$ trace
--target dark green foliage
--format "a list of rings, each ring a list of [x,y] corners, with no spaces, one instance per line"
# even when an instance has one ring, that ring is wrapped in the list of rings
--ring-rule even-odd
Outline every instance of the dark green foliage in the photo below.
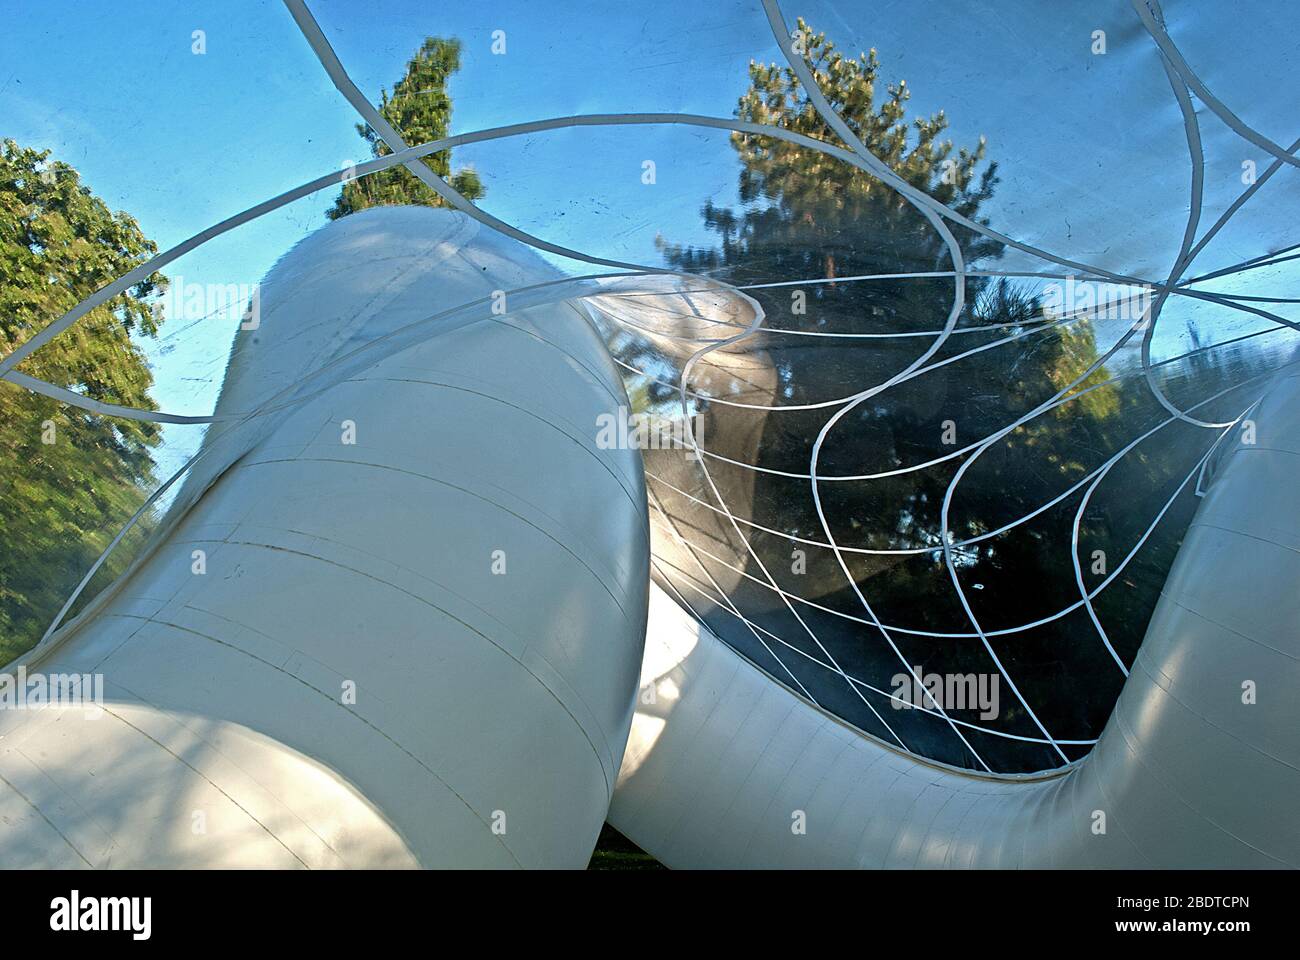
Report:
[[[938,330],[947,319],[955,290],[951,278],[841,281],[848,277],[952,270],[952,259],[940,235],[899,193],[855,166],[782,140],[736,132],[730,139],[740,161],[738,209],[706,203],[700,213],[718,243],[702,247],[659,244],[670,266],[738,283],[832,280],[806,286],[807,314],[792,312],[790,289],[754,290],[769,328],[871,334]],[[934,361],[1022,331],[1028,335],[884,391],[839,420],[820,452],[819,475],[852,475],[891,471],[943,457],[1008,425],[1079,378],[1098,357],[1094,323],[1086,319],[1049,328],[1036,289],[1015,281],[968,278],[959,327],[998,325],[998,329],[952,337]],[[818,484],[838,543],[878,550],[933,548],[917,556],[849,556],[853,579],[884,622],[936,632],[971,630],[942,560],[940,511],[946,488],[967,455],[929,468],[866,481]],[[951,536],[961,540],[995,530],[1051,499],[1165,416],[1138,380],[1103,386],[999,439],[961,481],[950,518]],[[799,20],[809,66],[826,98],[868,148],[909,183],[978,222],[999,181],[985,143],[962,149],[944,138],[944,112],[908,120],[908,86],[883,82],[875,51],[848,58]],[[1080,601],[1070,562],[1070,526],[1080,493],[1006,535],[956,551],[956,563],[972,606],[985,630],[1018,626]],[[1058,735],[1082,737],[1101,729],[1123,677],[1082,612],[1048,627],[995,641],[1015,680]],[[890,379],[924,351],[932,338],[844,340],[763,334],[753,340],[754,362],[772,364],[777,394],[755,400],[794,405],[847,396]],[[1083,520],[1081,541],[1088,587],[1103,579],[1088,570],[1088,551],[1103,547],[1112,565],[1120,560],[1210,439],[1190,429],[1169,429],[1115,469]],[[708,402],[705,447],[722,456],[775,471],[807,472],[812,443],[834,409],[753,413]],[[1187,519],[1189,493],[1136,561],[1097,603],[1119,655],[1131,661]],[[760,525],[812,540],[825,540],[806,480],[738,470],[717,459],[709,464],[725,500]],[[753,62],[736,116],[844,146],[818,114],[791,68]],[[806,574],[791,576],[791,542],[750,530],[750,539],[781,588],[848,616],[867,617],[831,550],[809,548]],[[798,606],[848,672],[883,687],[901,666],[878,629]],[[737,581],[737,604],[782,638],[817,651],[774,595],[758,586],[767,576],[738,546],[730,561],[754,579]],[[980,641],[930,640],[894,634],[907,661],[938,672],[995,671]],[[786,650],[783,659],[818,689],[843,698],[822,704],[889,739],[845,683]],[[974,763],[946,726],[886,711],[915,749],[954,763]],[[1002,769],[1038,769],[1061,762],[1046,749],[1011,749],[986,737],[979,746]],[[788,676],[733,617],[719,608],[710,621],[743,652],[787,682]],[[951,226],[969,269],[994,270],[1003,245],[972,230]],[[656,360],[657,345],[623,331],[615,342],[630,365],[672,381],[672,365]],[[677,408],[676,386],[640,380],[629,392],[662,411]],[[1005,688],[999,728],[1033,736],[1037,731]],[[717,518],[679,499],[683,530],[713,528]],[[654,467],[688,490],[702,487],[692,468],[675,475],[664,457]],[[1076,393],[1113,375],[1103,366],[1083,380]],[[944,424],[952,424],[955,440],[944,442]]]
[[[408,64],[403,78],[396,83],[391,94],[383,90],[379,113],[399,132],[410,146],[444,138],[449,134],[452,103],[447,87],[450,78],[460,67],[460,41],[429,36]],[[405,204],[447,206],[443,199],[402,166],[397,166],[347,183],[328,216],[333,220],[373,206]],[[476,171],[468,166],[451,175],[451,151],[442,151],[419,160],[471,201],[484,196],[484,189]],[[384,156],[392,152],[367,125],[359,124],[356,129],[369,146],[373,158]]]
[[[4,382],[0,386],[0,641],[0,661],[7,661],[33,644],[81,576],[143,500],[154,481],[153,450],[161,435],[156,424],[99,417]],[[81,182],[75,169],[6,139],[0,159],[0,351],[7,354],[86,297],[157,253],[129,214],[112,211]],[[96,309],[18,366],[22,372],[107,402],[156,410],[149,393],[154,380],[142,350],[131,337],[155,335],[160,318],[149,301],[167,282],[158,273]]]

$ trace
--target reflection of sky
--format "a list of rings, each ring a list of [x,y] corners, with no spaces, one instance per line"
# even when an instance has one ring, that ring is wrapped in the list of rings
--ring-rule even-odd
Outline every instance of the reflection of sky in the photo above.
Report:
[[[333,88],[280,3],[224,0],[179,5],[128,0],[109,5],[0,0],[0,135],[52,151],[113,207],[128,210],[162,249],[256,202],[366,155],[350,108]],[[877,47],[885,80],[907,79],[915,112],[945,109],[959,145],[986,135],[1004,181],[985,211],[997,228],[1048,249],[1119,271],[1162,278],[1177,251],[1187,210],[1189,167],[1181,118],[1151,42],[1125,0],[1045,6],[1032,0],[953,4],[835,4],[786,4],[787,18],[802,14],[849,52]],[[626,4],[449,3],[318,1],[312,9],[359,88],[375,97],[401,75],[405,61],[428,33],[463,41],[463,68],[453,81],[454,131],[575,113],[641,111],[732,115],[751,58],[780,59],[758,2]],[[458,150],[452,165],[474,164],[487,184],[486,210],[547,239],[608,257],[657,264],[654,239],[707,243],[697,212],[705,199],[735,203],[736,162],[725,133],[688,128],[640,128],[552,132]],[[1300,131],[1286,129],[1298,31],[1285,5],[1166,3],[1171,33],[1212,89],[1270,136],[1287,143]],[[248,225],[183,258],[166,271],[191,283],[247,283],[257,281],[285,249],[320,225],[337,191],[328,189]],[[215,397],[231,334],[229,321],[163,329],[171,338],[151,347],[163,409],[206,413]],[[1297,171],[1280,172],[1196,262],[1195,273],[1221,267],[1286,244]],[[1201,109],[1206,161],[1206,228],[1241,190],[1241,162],[1267,159]],[[1186,321],[1237,328],[1222,308],[1177,300],[1166,309],[1167,337],[1183,340]],[[1244,289],[1287,297],[1288,267],[1214,283],[1220,292]],[[639,181],[644,159],[656,160],[658,183],[650,188]],[[1044,269],[1030,257],[1008,255],[1004,268]],[[1107,55],[1088,52],[1094,29],[1107,32]],[[206,31],[207,54],[190,53],[193,30]],[[505,30],[507,55],[490,52],[495,30]]]

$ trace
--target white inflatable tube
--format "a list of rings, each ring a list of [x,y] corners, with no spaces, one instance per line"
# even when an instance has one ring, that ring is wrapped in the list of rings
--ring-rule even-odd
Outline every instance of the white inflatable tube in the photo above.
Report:
[[[163,543],[90,607],[7,673],[102,676],[103,710],[68,707],[0,711],[0,867],[390,867],[585,867],[603,822],[626,738],[645,631],[649,548],[644,484],[639,452],[597,447],[597,417],[627,404],[620,378],[584,314],[563,301],[483,319],[394,354],[222,442],[247,444],[200,461],[181,493]],[[280,262],[265,283],[259,328],[238,333],[217,413],[244,413],[348,350],[452,306],[559,276],[533,253],[454,212],[390,207],[345,218],[310,236]]]

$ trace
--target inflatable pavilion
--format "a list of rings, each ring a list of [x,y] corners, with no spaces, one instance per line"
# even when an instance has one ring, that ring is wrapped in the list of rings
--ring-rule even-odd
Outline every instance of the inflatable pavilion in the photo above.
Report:
[[[583,868],[606,822],[669,868],[1271,868],[1300,866],[1300,279],[1295,258],[1300,176],[1291,97],[1298,13],[1283,6],[1113,0],[1082,6],[1002,0],[961,15],[907,5],[763,0],[600,14],[509,3],[438,8],[290,1],[210,14],[163,12],[137,39],[151,121],[138,130],[113,110],[89,120],[116,67],[93,52],[127,40],[107,18],[80,41],[94,91],[68,114],[39,114],[36,91],[0,93],[13,109],[1,173],[0,483],[0,867]],[[31,22],[30,59],[58,26]]]

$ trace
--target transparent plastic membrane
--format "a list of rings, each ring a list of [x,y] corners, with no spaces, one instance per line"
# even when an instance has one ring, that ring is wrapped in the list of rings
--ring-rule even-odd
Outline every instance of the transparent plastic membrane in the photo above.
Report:
[[[17,657],[116,584],[230,463],[273,430],[278,416],[388,355],[459,326],[501,319],[492,302],[429,302],[425,321],[334,341],[328,305],[301,317],[312,283],[277,291],[276,261],[331,220],[377,205],[446,205],[535,247],[557,270],[553,283],[504,291],[511,309],[569,299],[604,336],[631,398],[614,439],[644,448],[656,581],[727,643],[773,678],[866,734],[914,755],[983,773],[1018,774],[1057,768],[1085,757],[1111,713],[1186,527],[1226,450],[1250,441],[1252,407],[1296,352],[1295,168],[1289,119],[1295,13],[1267,4],[1247,16],[1206,4],[1060,6],[1008,0],[994,17],[903,4],[749,3],[580,12],[529,5],[295,2],[96,12],[100,29],[68,31],[71,5],[48,4],[0,41],[16,82],[0,82],[5,148],[3,343],[0,434],[4,451],[0,659]],[[295,315],[303,348],[292,367],[257,362],[258,329]],[[89,93],[17,46],[72,44]],[[143,65],[136,97],[107,100],[126,61]]]
[[[362,17],[347,0],[325,0],[310,7],[322,33],[364,95],[377,107],[381,89],[391,93],[405,63],[430,35],[458,41],[460,67],[448,86],[455,105],[450,124],[453,133],[565,115],[628,111],[670,111],[726,117],[734,105],[736,80],[743,79],[750,59],[773,60],[780,52],[768,26],[749,0],[721,0],[706,6],[671,3],[655,11],[607,10],[570,5],[554,9],[520,2],[448,4],[432,21],[428,10],[415,3],[382,3]]]

